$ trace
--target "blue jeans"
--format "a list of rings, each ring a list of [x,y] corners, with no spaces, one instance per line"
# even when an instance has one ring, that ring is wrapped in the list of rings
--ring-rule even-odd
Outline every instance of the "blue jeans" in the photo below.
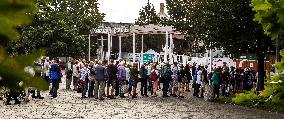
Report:
[[[81,84],[82,96],[83,97],[87,96],[86,95],[86,93],[88,89],[88,82],[85,82]]]
[[[163,95],[167,95],[169,88],[169,82],[168,81],[164,81],[163,83],[163,87],[162,92],[163,90]]]
[[[119,80],[119,96],[124,96],[124,90],[125,80]]]
[[[57,97],[57,91],[59,88],[59,84],[60,80],[52,80],[52,84],[51,93],[52,97]]]

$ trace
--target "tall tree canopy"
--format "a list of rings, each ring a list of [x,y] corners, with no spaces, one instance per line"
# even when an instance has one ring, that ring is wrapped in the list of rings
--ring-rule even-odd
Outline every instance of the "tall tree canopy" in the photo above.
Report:
[[[262,25],[265,32],[265,34],[269,35],[270,36],[274,39],[278,38],[278,37],[280,33],[283,28],[284,24],[284,11],[283,13],[284,7],[284,1],[280,0],[252,0],[251,6],[252,5],[254,11],[256,12],[254,20],[261,24]]]
[[[250,6],[250,1],[246,0],[196,0],[198,1],[190,0],[187,1],[183,0],[166,0],[167,3],[168,13],[171,19],[171,24],[175,26],[179,30],[190,36],[195,40],[203,43],[206,48],[223,48],[231,54],[235,54],[236,55],[244,53],[254,53],[258,55],[259,67],[258,71],[262,82],[261,87],[263,90],[264,64],[264,60],[265,54],[269,46],[271,40],[263,34],[262,27],[253,21],[254,16],[254,12]]]
[[[140,26],[152,24],[157,25],[161,25],[161,19],[157,14],[153,4],[152,4],[148,1],[147,5],[141,8],[139,12],[139,16],[135,21],[135,25],[140,25]],[[164,35],[156,34],[145,34],[143,38],[144,38],[144,49],[152,49],[158,52],[162,50],[162,47],[165,41]],[[141,35],[137,37],[140,40],[137,40],[138,47],[140,50],[142,46],[139,45],[142,44],[141,40]]]
[[[20,41],[15,43],[11,43],[10,52],[18,54],[24,54],[28,53],[34,49],[37,49],[43,47],[47,49],[47,55],[56,57],[57,56],[65,56],[82,57],[86,56],[88,49],[88,39],[87,41],[88,36],[82,36],[84,35],[88,35],[90,29],[98,27],[102,22],[105,15],[99,12],[97,4],[97,0],[53,0],[49,3],[38,3],[40,11],[35,14],[32,21],[32,24],[30,25],[19,27],[19,30],[22,36]],[[96,52],[96,44],[91,45],[92,52]]]

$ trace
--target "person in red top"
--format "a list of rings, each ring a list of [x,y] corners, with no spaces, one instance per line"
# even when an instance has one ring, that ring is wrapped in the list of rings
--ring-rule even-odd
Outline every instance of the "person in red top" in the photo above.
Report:
[[[156,64],[155,66],[154,64],[153,69],[151,72],[150,77],[153,82],[153,95],[151,96],[156,97],[157,96],[158,82],[158,71],[156,67]]]

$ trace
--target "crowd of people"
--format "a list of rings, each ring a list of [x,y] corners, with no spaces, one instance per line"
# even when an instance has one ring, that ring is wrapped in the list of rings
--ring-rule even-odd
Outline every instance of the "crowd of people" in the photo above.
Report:
[[[127,97],[137,98],[139,96],[149,97],[150,96],[154,97],[158,96],[157,90],[162,90],[162,97],[167,97],[171,96],[176,97],[185,98],[185,92],[190,91],[193,87],[193,96],[204,98],[205,90],[205,85],[212,85],[214,88],[213,94],[214,98],[219,98],[220,92],[222,96],[229,96],[234,93],[238,93],[246,90],[248,91],[256,87],[257,73],[248,68],[244,70],[231,67],[229,68],[224,62],[224,65],[211,70],[205,65],[203,66],[194,64],[190,65],[188,64],[184,66],[178,63],[169,64],[168,62],[164,63],[146,63],[141,65],[137,63],[128,63],[124,61],[118,61],[110,60],[110,62],[97,60],[92,61],[80,60],[70,60],[65,64],[59,63],[59,59],[51,60],[45,58],[38,62],[35,62],[35,66],[42,69],[35,71],[35,75],[42,76],[51,86],[49,93],[51,97],[56,98],[59,85],[62,80],[63,75],[66,75],[66,89],[76,91],[77,93],[81,93],[81,98],[89,98],[94,97],[95,99],[104,100],[105,98],[114,99],[118,96],[122,98]],[[39,91],[33,89],[28,91],[31,92],[34,98],[38,98],[43,99]],[[137,88],[139,83],[140,89]],[[138,95],[139,91],[141,95]]]

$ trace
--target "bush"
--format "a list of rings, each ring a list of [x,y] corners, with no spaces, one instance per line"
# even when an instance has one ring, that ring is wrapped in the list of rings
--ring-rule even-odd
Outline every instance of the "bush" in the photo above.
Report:
[[[249,91],[251,92],[246,92],[238,94],[236,94],[236,95],[233,99],[232,97],[232,102],[236,104],[245,105],[251,105],[255,103],[256,101],[257,103],[258,97],[257,95],[256,95],[254,90]]]

